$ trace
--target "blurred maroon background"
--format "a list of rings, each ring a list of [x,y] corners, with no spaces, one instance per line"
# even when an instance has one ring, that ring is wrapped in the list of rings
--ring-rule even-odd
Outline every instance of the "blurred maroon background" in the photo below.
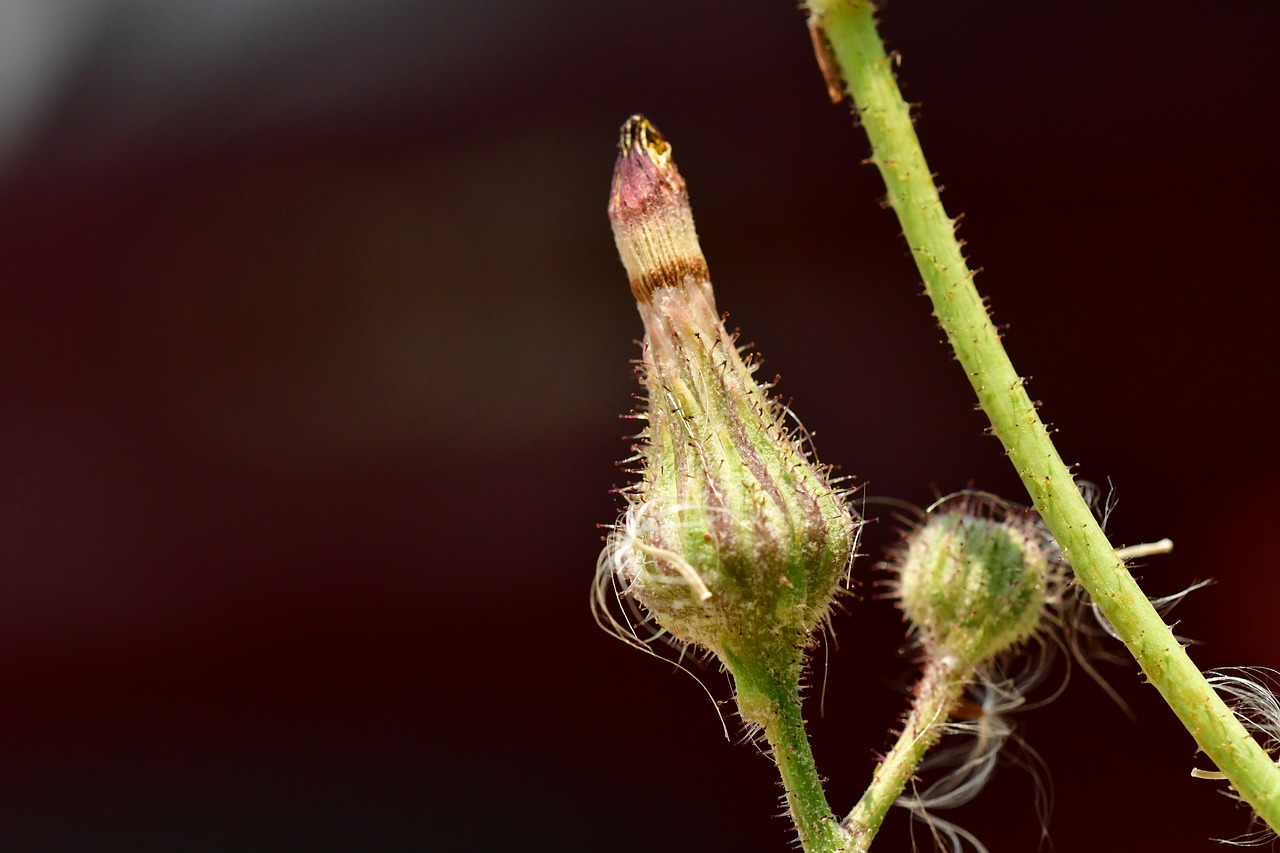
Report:
[[[644,110],[676,146],[720,299],[814,434],[819,452],[877,495],[923,504],[968,484],[1019,499],[1022,492],[931,319],[914,269],[847,108],[830,106],[793,3],[699,4],[300,2],[234,4],[31,1],[0,12],[0,280],[4,282],[0,496],[0,845],[7,849],[410,849],[783,850],[789,839],[769,761],[723,738],[712,704],[692,680],[611,640],[591,622],[586,599],[603,524],[615,517],[634,381],[629,363],[640,329],[604,213],[618,125]],[[937,170],[1014,359],[1080,475],[1118,490],[1110,530],[1120,544],[1172,536],[1178,549],[1141,570],[1152,594],[1217,577],[1177,611],[1201,665],[1280,664],[1275,420],[1280,77],[1276,7],[994,3],[963,7],[898,1],[882,17],[932,165]],[[1021,733],[1052,770],[1054,849],[1200,850],[1247,828],[1248,814],[1190,775],[1195,746],[1132,666],[1102,666],[1138,718],[1134,724],[1078,671],[1063,699],[1023,717]],[[897,614],[872,585],[892,513],[871,505],[857,584],[826,672],[825,709],[809,708],[819,762],[838,810],[852,805],[902,708],[911,670]],[[1028,774],[1006,765],[975,804],[949,815],[1000,853],[1040,842]],[[907,821],[893,814],[880,844],[907,850]],[[724,678],[706,667],[702,678],[725,699]]]

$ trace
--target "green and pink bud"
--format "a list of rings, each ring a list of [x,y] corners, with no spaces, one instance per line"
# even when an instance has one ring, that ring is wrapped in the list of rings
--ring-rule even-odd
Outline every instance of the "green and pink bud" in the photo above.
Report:
[[[672,160],[671,147],[642,116],[634,116],[623,128],[609,206],[615,240],[645,327],[641,373],[647,400],[639,417],[648,422],[637,447],[641,480],[627,492],[630,506],[612,539],[605,563],[621,593],[639,603],[672,638],[716,652],[731,668],[738,658],[800,661],[826,617],[849,567],[856,542],[857,521],[827,471],[804,451],[800,435],[787,426],[784,408],[754,379],[754,366],[744,360],[716,307],[707,265],[698,242],[685,185]]]

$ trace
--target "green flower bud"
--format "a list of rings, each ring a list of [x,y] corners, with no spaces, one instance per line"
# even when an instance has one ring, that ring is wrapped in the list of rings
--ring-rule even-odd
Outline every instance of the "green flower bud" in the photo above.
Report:
[[[608,209],[616,240],[645,328],[641,374],[648,400],[640,418],[648,422],[636,451],[642,481],[628,490],[629,507],[602,558],[602,583],[611,580],[674,638],[714,651],[734,669],[733,658],[759,659],[767,647],[770,660],[798,660],[825,617],[847,571],[855,545],[856,524],[842,493],[833,488],[826,469],[807,456],[800,437],[785,426],[784,409],[753,377],[755,366],[744,360],[717,310],[706,264],[696,237],[685,185],[671,158],[671,147],[642,116],[634,116],[623,129]]]
[[[1058,601],[1066,570],[1054,541],[1033,514],[1007,512],[1003,518],[991,518],[982,512],[1000,508],[966,497],[958,508],[930,514],[921,526],[910,533],[890,564],[895,572],[899,604],[929,656],[953,655],[975,667],[1034,635],[1047,608]]]

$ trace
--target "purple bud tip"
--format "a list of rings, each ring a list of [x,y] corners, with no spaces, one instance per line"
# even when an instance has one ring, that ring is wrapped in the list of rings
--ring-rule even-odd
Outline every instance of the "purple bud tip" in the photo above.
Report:
[[[620,255],[629,275],[632,291],[638,302],[648,303],[657,288],[684,286],[690,277],[696,281],[706,281],[710,277],[697,238],[685,184],[672,159],[672,147],[644,116],[636,114],[629,119],[622,127],[609,204],[609,214]]]

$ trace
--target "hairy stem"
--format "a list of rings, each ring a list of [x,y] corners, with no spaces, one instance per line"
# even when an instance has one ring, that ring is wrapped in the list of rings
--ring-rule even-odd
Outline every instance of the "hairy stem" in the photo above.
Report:
[[[762,728],[783,783],[788,806],[802,846],[806,853],[838,853],[849,839],[828,805],[806,732],[801,707],[798,667],[788,661],[777,666],[763,665],[726,653],[725,660],[734,678],[739,709],[745,721]]]
[[[912,776],[925,755],[939,739],[951,711],[962,695],[966,682],[972,675],[972,668],[953,655],[929,656],[922,678],[916,688],[912,706],[897,742],[876,768],[872,781],[845,821],[845,826],[851,837],[845,853],[866,853],[885,819],[887,812]]]
[[[1234,788],[1273,829],[1280,829],[1280,770],[1205,680],[1128,572],[1078,491],[1000,342],[954,234],[956,224],[946,215],[876,28],[871,3],[852,0],[808,0],[813,25],[824,33],[871,144],[873,162],[878,167],[940,323],[1035,506],[1057,540],[1077,576],[1136,659],[1149,681],[1157,688],[1200,747],[1229,779]]]

